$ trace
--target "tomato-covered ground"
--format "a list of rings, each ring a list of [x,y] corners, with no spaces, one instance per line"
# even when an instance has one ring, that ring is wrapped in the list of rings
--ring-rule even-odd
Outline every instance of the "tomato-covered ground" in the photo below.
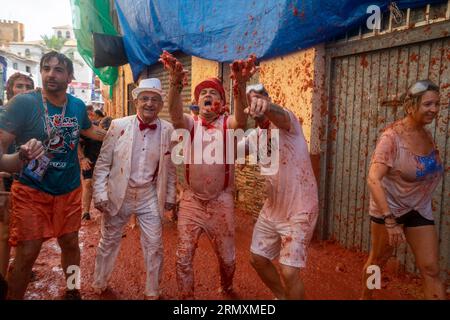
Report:
[[[132,229],[129,225],[125,231],[119,256],[110,283],[110,289],[101,296],[97,296],[90,287],[92,280],[96,247],[99,240],[100,221],[98,212],[94,212],[92,221],[84,221],[80,231],[82,299],[142,299],[145,276],[143,261],[139,238],[139,227]],[[305,283],[307,299],[339,299],[346,300],[359,298],[361,280],[361,271],[367,257],[365,253],[354,252],[343,248],[331,241],[315,241],[310,245],[307,268],[300,273]],[[237,265],[234,283],[234,289],[239,299],[273,299],[272,294],[260,280],[248,261],[253,224],[253,217],[237,211],[236,239]],[[60,250],[54,239],[45,243],[34,268],[38,279],[29,285],[25,299],[60,299],[63,292],[64,279],[60,263]],[[194,263],[196,299],[224,299],[217,291],[219,280],[217,261],[207,238],[204,234],[200,240]],[[382,276],[382,290],[376,290],[375,299],[422,299],[420,280],[416,275],[395,272],[393,267]],[[175,257],[177,237],[176,226],[168,222],[164,226],[164,269],[162,283],[162,299],[177,299],[177,290],[175,270]]]

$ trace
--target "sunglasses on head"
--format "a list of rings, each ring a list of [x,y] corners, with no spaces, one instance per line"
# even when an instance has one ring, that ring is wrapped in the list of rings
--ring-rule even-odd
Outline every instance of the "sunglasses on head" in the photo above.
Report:
[[[439,87],[432,82],[428,80],[420,80],[410,87],[409,91],[409,95],[414,96],[418,94],[422,93],[429,90],[438,91],[439,91]]]
[[[263,84],[259,83],[258,84],[248,85],[246,89],[246,94],[248,94],[253,91],[256,93],[261,94],[268,95],[268,94]]]

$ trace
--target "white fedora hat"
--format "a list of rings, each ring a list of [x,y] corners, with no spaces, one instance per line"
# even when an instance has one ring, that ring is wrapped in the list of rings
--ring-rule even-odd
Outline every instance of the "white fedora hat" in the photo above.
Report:
[[[157,78],[150,78],[146,79],[142,79],[139,83],[139,85],[137,88],[133,89],[132,93],[133,99],[137,99],[138,95],[143,92],[152,92],[156,93],[160,95],[163,100],[164,98],[164,91],[162,90],[161,81]]]

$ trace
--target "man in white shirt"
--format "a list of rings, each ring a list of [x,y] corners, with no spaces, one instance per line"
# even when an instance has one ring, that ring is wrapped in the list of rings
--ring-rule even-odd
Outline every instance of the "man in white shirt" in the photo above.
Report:
[[[144,296],[145,299],[160,299],[159,284],[162,269],[163,257],[161,217],[163,212],[172,210],[175,204],[176,188],[176,171],[171,159],[171,136],[173,128],[170,123],[157,117],[163,106],[164,93],[159,78],[142,79],[138,87],[132,93],[138,114],[113,121],[104,141],[94,172],[94,201],[96,208],[103,212],[101,236],[96,255],[93,287],[99,294],[105,291],[120,247],[123,229],[132,215],[136,215],[141,231],[141,241],[147,274]]]
[[[257,147],[263,148],[264,153],[275,153],[278,147],[278,155],[273,158],[279,165],[274,167],[272,163],[265,165],[260,161],[261,174],[265,176],[267,197],[254,228],[251,246],[251,263],[262,280],[278,299],[284,299],[295,300],[304,299],[304,286],[299,274],[300,269],[306,267],[307,249],[314,230],[318,215],[318,195],[316,179],[313,172],[306,141],[299,121],[291,111],[272,103],[270,97],[262,84],[247,86],[248,107],[246,111],[255,119],[258,128],[249,135],[258,135],[255,140],[250,136],[238,143],[247,144],[246,149],[252,144],[255,151]],[[280,138],[270,139],[264,146],[264,139],[260,139],[263,134],[273,135],[277,129]],[[279,258],[279,270],[272,262],[275,258]],[[259,140],[258,146],[254,145]]]

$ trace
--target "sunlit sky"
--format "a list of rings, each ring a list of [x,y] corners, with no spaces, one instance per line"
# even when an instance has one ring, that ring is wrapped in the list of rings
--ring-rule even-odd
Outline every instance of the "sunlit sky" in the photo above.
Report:
[[[25,41],[41,40],[41,35],[52,35],[53,33],[52,27],[67,25],[72,25],[72,18],[71,13],[70,0],[0,0],[0,19],[12,20],[16,20],[24,24],[25,32]]]

